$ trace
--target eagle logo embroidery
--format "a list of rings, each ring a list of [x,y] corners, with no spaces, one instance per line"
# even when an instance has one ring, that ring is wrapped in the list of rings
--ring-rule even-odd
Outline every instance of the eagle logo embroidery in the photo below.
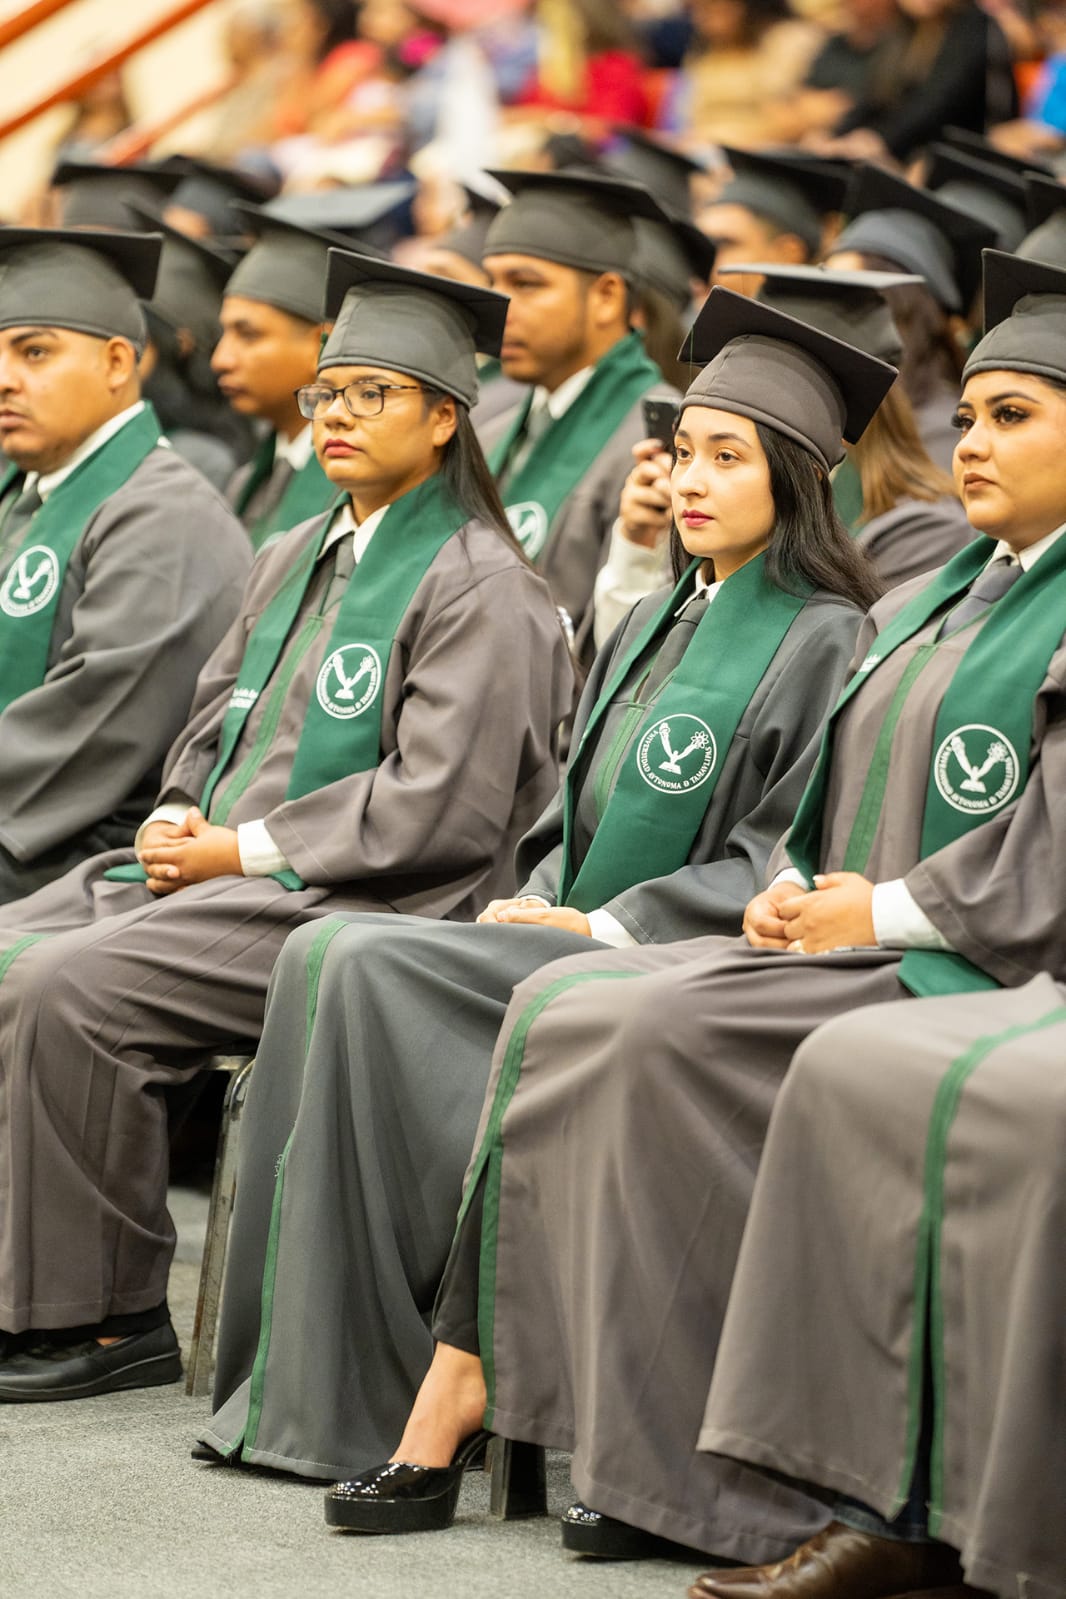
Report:
[[[507,507],[507,516],[515,536],[529,560],[535,560],[546,543],[549,527],[547,513],[542,505],[537,501],[516,502]]]
[[[356,643],[333,651],[322,664],[316,683],[316,692],[319,703],[328,714],[338,719],[347,720],[363,714],[375,701],[381,684],[382,674],[380,658],[372,646]]]
[[[1020,765],[1016,752],[1009,740],[996,728],[983,724],[969,724],[954,731],[943,740],[935,756],[934,775],[937,788],[943,799],[956,810],[970,815],[985,815],[1001,808],[1015,794],[1020,776]]]
[[[639,744],[637,754],[638,769],[645,782],[660,792],[678,794],[689,792],[706,781],[714,770],[717,759],[717,748],[714,736],[707,724],[697,717],[682,713],[665,717],[645,733]]]
[[[0,609],[13,618],[21,618],[35,614],[49,604],[59,587],[60,571],[58,558],[52,550],[45,546],[33,546],[21,552],[9,570],[0,590]]]

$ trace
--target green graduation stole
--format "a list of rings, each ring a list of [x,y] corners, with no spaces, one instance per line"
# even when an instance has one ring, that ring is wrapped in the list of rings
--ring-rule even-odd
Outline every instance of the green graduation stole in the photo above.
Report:
[[[316,457],[313,453],[305,466],[294,472],[275,508],[256,519],[247,529],[253,548],[257,551],[275,534],[286,532],[298,524],[335,507],[344,493],[328,479]],[[275,460],[276,435],[272,432],[262,441],[253,458],[249,476],[237,498],[234,512],[242,519],[253,497],[272,474]]]
[[[544,550],[553,521],[564,502],[609,441],[628,412],[654,384],[663,382],[660,371],[646,354],[640,334],[630,333],[617,343],[597,364],[585,387],[557,425],[552,426],[536,441],[521,468],[506,486],[508,519],[528,558],[535,562]],[[501,473],[524,428],[533,397],[531,392],[509,431],[490,454],[490,469],[495,477]]]
[[[55,488],[28,523],[18,552],[0,585],[0,711],[45,681],[50,644],[65,572],[86,525],[101,503],[121,488],[162,439],[159,423],[153,408],[148,403]],[[20,474],[13,466],[0,484],[0,496]]]
[[[862,484],[859,472],[850,456],[846,456],[832,474],[831,482],[833,498],[836,509],[851,537],[856,537],[864,525]]]
[[[290,801],[380,763],[381,755],[382,686],[394,637],[416,591],[442,547],[468,519],[434,475],[390,505],[342,598],[298,743],[285,797]],[[218,786],[238,745],[250,712],[271,680],[299,614],[332,519],[327,517],[259,618],[250,635],[220,732],[218,759],[205,784],[199,809],[221,826],[253,778],[267,750],[274,720],[268,705],[261,738],[221,793]],[[295,667],[322,628],[323,617],[307,617],[301,637],[289,656]],[[105,874],[111,880],[144,881],[147,875],[140,866],[113,868]],[[306,886],[296,872],[287,869],[275,876],[290,891]],[[278,680],[278,715],[292,673]]]
[[[558,902],[586,912],[601,907],[632,885],[670,874],[685,864],[709,805],[735,731],[769,665],[810,593],[788,594],[767,579],[764,552],[727,579],[699,623],[678,666],[650,708],[634,707],[618,738],[622,746],[632,736],[633,746],[606,804],[585,859],[574,874],[573,845],[579,764],[611,703],[617,700],[635,667],[648,652],[658,650],[682,600],[693,592],[698,561],[694,561],[671,596],[634,642],[595,705],[564,786],[563,871]]]
[[[1061,539],[998,600],[959,664],[938,711],[933,755],[924,806],[919,858],[934,854],[999,812],[1023,789],[1029,772],[1034,699],[1066,631],[1066,539]],[[883,661],[941,611],[962,597],[989,560],[989,544],[977,542],[963,550],[886,626],[838,702],[824,732],[819,759],[799,807],[786,847],[793,864],[810,883],[818,867],[835,729],[841,711]],[[912,688],[938,645],[920,645],[906,670],[881,727],[844,860],[845,871],[865,872],[884,802],[893,735]],[[900,979],[914,995],[925,996],[996,988],[996,981],[964,958],[946,951],[907,950],[901,964]]]

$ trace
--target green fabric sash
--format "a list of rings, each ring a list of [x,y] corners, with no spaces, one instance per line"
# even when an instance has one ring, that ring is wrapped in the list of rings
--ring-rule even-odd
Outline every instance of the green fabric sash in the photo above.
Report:
[[[810,592],[789,595],[767,580],[764,552],[727,579],[699,623],[681,660],[650,709],[634,705],[633,718],[621,731],[634,741],[602,814],[588,852],[575,876],[573,853],[574,817],[585,753],[608,710],[644,656],[657,650],[673,626],[679,604],[693,592],[698,562],[694,561],[671,596],[634,642],[595,705],[564,787],[563,869],[559,902],[583,911],[600,908],[633,884],[668,875],[684,866],[711,800],[737,727],[751,699]]]
[[[863,508],[863,494],[861,476],[851,457],[847,455],[832,475],[832,493],[837,512],[851,536],[856,537],[864,525]]]
[[[395,634],[423,578],[441,549],[468,518],[449,498],[436,475],[390,504],[341,601],[298,744],[285,796],[290,801],[380,763],[382,687]],[[199,808],[211,821],[224,826],[232,808],[251,783],[267,751],[276,719],[271,701],[263,718],[264,735],[220,792],[218,787],[237,747],[249,715],[273,677],[299,615],[332,519],[326,516],[322,528],[297,561],[252,630],[220,732],[218,758],[203,791]],[[296,666],[322,628],[323,617],[308,617],[288,657]],[[147,878],[141,866],[115,867],[105,874],[110,880],[133,881]],[[275,875],[290,891],[306,886],[298,874],[290,870]],[[277,715],[295,670],[278,674]]]
[[[632,333],[622,338],[597,364],[587,384],[562,418],[537,440],[518,473],[506,484],[507,516],[528,558],[535,563],[545,548],[554,519],[563,504],[617,430],[624,417],[652,386],[663,381],[659,369],[646,354],[640,334]],[[492,452],[489,464],[495,477],[502,472],[523,431],[533,397],[531,392],[509,431]]]
[[[273,510],[257,518],[247,529],[253,548],[258,552],[274,535],[285,532],[305,521],[335,507],[344,494],[325,474],[316,456],[312,454],[306,465],[292,475],[279,501]],[[264,439],[254,455],[249,476],[238,497],[235,507],[236,514],[243,519],[251,500],[272,474],[275,461],[276,434],[271,433]]]
[[[83,462],[48,497],[26,526],[19,550],[0,586],[0,711],[44,681],[52,635],[66,568],[90,518],[104,500],[121,488],[162,438],[157,416],[148,404]],[[20,472],[12,467],[0,485],[1,496]]]
[[[997,601],[957,668],[939,709],[935,727],[933,756],[924,804],[920,859],[933,855],[999,812],[1024,788],[1030,764],[1034,700],[1066,629],[1063,595],[1066,590],[1066,539],[1061,539]],[[963,550],[888,624],[844,692],[827,724],[817,765],[799,807],[787,845],[790,860],[810,883],[818,868],[835,730],[841,711],[888,656],[964,595],[990,558],[990,545],[979,541]],[[844,870],[865,872],[884,802],[893,735],[909,693],[938,646],[934,642],[916,650],[881,727],[845,858]],[[996,988],[997,982],[964,958],[948,952],[907,950],[899,978],[912,993],[922,996]]]

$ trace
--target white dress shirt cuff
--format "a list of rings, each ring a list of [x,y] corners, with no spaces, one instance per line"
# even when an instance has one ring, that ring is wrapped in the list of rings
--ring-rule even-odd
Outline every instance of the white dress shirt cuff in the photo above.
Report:
[[[808,883],[802,872],[792,866],[779,872],[768,886],[772,887],[779,883],[793,883],[807,891],[813,886]]]
[[[873,890],[872,915],[877,942],[882,948],[939,950],[950,951],[953,947],[932,923],[913,898],[903,879],[896,879],[875,885]]]
[[[288,859],[277,847],[263,821],[257,820],[237,824],[238,848],[243,875],[250,878],[271,876],[279,872],[289,869]]]
[[[194,802],[190,800],[184,803],[170,802],[157,806],[142,823],[137,831],[134,842],[134,849],[140,851],[144,832],[153,822],[162,821],[181,826],[188,812]]]
[[[635,946],[638,942],[617,919],[604,909],[596,909],[587,914],[592,938],[613,948],[619,949]]]

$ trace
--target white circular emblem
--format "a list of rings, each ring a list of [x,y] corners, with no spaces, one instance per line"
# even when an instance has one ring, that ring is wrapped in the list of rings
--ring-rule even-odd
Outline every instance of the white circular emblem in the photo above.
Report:
[[[984,724],[966,724],[945,738],[934,757],[934,775],[937,788],[943,799],[956,810],[970,815],[984,815],[1001,808],[1014,794],[1018,785],[1020,766],[1016,752],[1008,739],[995,728]]]
[[[686,793],[698,787],[710,777],[716,765],[717,751],[715,738],[707,724],[699,718],[686,714],[674,714],[655,724],[641,739],[637,753],[638,768],[644,781],[659,792],[680,794]]]
[[[538,501],[517,502],[507,507],[507,515],[513,531],[528,558],[535,559],[545,544],[549,528],[547,513]]]
[[[44,546],[33,546],[21,552],[9,571],[0,590],[0,609],[13,618],[26,617],[38,612],[52,600],[59,586],[60,570],[58,558],[52,550]]]
[[[368,645],[356,643],[337,649],[326,658],[319,672],[316,684],[317,697],[323,709],[337,719],[351,719],[364,713],[372,704],[377,696],[382,676],[380,659],[376,651]]]

